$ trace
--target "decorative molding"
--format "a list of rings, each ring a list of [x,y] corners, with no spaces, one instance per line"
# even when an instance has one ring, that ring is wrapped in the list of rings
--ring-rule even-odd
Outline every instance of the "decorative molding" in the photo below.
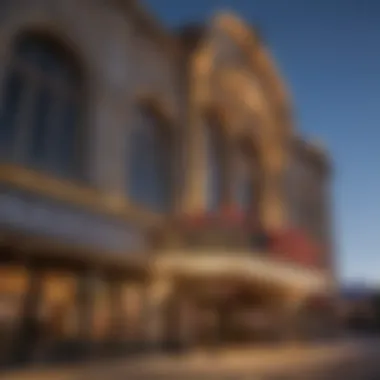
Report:
[[[257,253],[255,256],[246,252],[239,251],[233,252],[228,252],[219,251],[217,255],[211,255],[206,251],[199,251],[195,256],[190,252],[176,250],[175,252],[160,252],[156,257],[156,262],[155,266],[159,273],[170,275],[173,274],[191,275],[200,278],[207,276],[208,278],[224,276],[235,277],[244,282],[253,284],[263,282],[275,286],[288,288],[290,290],[298,289],[304,292],[318,292],[327,290],[329,286],[329,278],[323,270],[311,269],[305,268],[296,264],[281,262],[267,256],[269,255]]]
[[[79,206],[97,213],[116,217],[127,220],[131,220],[135,219],[138,224],[140,223],[153,226],[161,224],[164,219],[159,215],[146,210],[140,209],[136,206],[128,203],[124,196],[104,193],[93,188],[45,175],[41,173],[15,165],[4,164],[0,164],[0,183],[14,188],[20,190],[29,191],[34,194],[69,204],[73,206]]]

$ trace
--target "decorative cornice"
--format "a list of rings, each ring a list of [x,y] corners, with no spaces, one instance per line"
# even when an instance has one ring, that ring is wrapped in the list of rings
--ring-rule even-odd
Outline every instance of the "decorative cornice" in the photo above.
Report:
[[[125,12],[126,15],[132,15],[137,25],[141,27],[141,31],[146,33],[148,37],[158,42],[162,48],[166,49],[167,52],[179,57],[181,54],[181,49],[176,38],[167,30],[163,26],[152,13],[143,6],[139,0],[110,0],[110,2],[116,5],[120,9]]]
[[[214,18],[214,24],[223,28],[239,41],[242,47],[250,58],[260,76],[262,76],[268,87],[271,97],[271,101],[276,107],[276,111],[278,120],[283,119],[281,124],[286,125],[286,129],[293,129],[293,122],[291,116],[291,110],[290,97],[288,93],[287,88],[280,75],[275,63],[260,36],[256,33],[256,29],[246,23],[237,16],[230,12],[218,12]]]

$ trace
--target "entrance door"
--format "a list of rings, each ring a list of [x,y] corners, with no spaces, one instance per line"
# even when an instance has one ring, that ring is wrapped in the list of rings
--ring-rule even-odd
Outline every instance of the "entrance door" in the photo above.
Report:
[[[77,297],[77,281],[73,274],[70,273],[49,271],[43,275],[43,281],[40,301],[37,313],[37,318],[39,322],[39,334],[33,354],[35,361],[45,361],[68,360],[72,355],[79,333],[78,312],[77,308],[78,304]]]
[[[18,366],[26,365],[33,362],[44,362],[63,358],[69,353],[73,352],[69,345],[77,335],[77,314],[75,298],[76,282],[73,275],[64,273],[56,273],[39,270],[29,270],[25,267],[17,266],[1,266],[0,271],[0,337],[2,350],[0,356],[4,364],[10,364]]]
[[[213,305],[202,306],[198,312],[197,328],[198,332],[198,341],[201,346],[206,347],[215,347],[219,342],[219,324],[218,317],[215,306]]]

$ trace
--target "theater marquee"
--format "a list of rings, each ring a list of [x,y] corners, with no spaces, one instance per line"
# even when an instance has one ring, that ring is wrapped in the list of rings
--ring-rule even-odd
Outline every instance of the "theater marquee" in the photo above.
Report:
[[[0,222],[1,228],[33,236],[49,238],[64,244],[74,245],[89,250],[99,250],[117,253],[117,254],[140,251],[144,249],[145,241],[142,231],[123,220],[93,213],[89,211],[32,194],[6,189],[0,189]]]

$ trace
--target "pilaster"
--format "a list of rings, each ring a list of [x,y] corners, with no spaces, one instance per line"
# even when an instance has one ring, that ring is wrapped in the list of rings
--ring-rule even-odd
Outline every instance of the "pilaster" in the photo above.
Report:
[[[168,279],[161,278],[152,280],[150,284],[148,284],[145,290],[144,301],[144,309],[143,313],[144,325],[144,334],[146,343],[150,349],[161,349],[165,340],[165,307],[172,290],[172,285]]]

